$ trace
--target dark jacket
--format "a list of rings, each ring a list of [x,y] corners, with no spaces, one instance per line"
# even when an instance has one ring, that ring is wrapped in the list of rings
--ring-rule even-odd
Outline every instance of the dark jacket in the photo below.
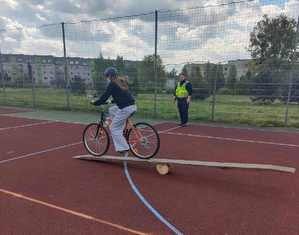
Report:
[[[116,83],[112,82],[110,82],[104,93],[94,104],[98,106],[99,106],[105,103],[110,96],[112,96],[114,103],[121,109],[122,109],[128,106],[136,104],[135,103],[135,101],[133,97],[130,93],[129,91],[121,89]]]

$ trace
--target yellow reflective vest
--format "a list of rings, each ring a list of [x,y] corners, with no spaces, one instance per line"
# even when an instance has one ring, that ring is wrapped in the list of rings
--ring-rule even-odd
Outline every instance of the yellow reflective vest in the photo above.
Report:
[[[176,97],[180,98],[184,98],[188,97],[189,94],[187,89],[186,86],[189,82],[187,81],[182,84],[184,85],[180,85],[180,82],[178,82],[175,93],[176,93]]]

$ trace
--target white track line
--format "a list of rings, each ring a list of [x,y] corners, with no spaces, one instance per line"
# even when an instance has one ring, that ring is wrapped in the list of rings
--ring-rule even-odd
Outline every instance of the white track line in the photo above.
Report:
[[[160,214],[160,212],[156,209],[149,203],[138,189],[137,185],[134,182],[129,172],[126,161],[125,160],[123,165],[124,167],[124,172],[126,176],[128,182],[131,188],[135,194],[139,199],[154,216],[163,224],[175,234],[178,235],[183,235],[183,233],[179,230],[172,224]],[[180,128],[180,126],[176,126],[165,130],[164,131],[160,131],[157,133],[163,133]]]
[[[58,150],[70,147],[77,145],[82,144],[82,141],[78,142],[77,142],[60,146],[55,147],[51,148],[36,152],[19,156],[17,157],[12,158],[0,161],[0,164],[4,164],[5,163],[14,161],[26,158],[28,158],[41,154]]]
[[[42,122],[27,124],[17,126],[13,126],[9,127],[0,128],[0,131],[7,130],[22,128],[35,126],[47,124],[54,123],[54,121],[44,121],[46,122]]]
[[[159,131],[158,130],[159,135],[161,133],[166,133],[172,131],[176,129],[181,128],[181,126],[175,126],[177,127],[173,127],[165,130]]]
[[[147,235],[147,233],[146,233],[132,229],[128,227],[123,226],[119,224],[113,223],[109,221],[97,218],[93,216],[76,211],[59,206],[48,202],[43,201],[30,197],[24,195],[19,193],[17,193],[3,189],[0,188],[0,193],[4,194],[8,196],[16,198],[27,201],[31,203],[49,208],[55,210],[62,212],[66,214],[79,217],[79,218],[89,220],[104,225],[109,226],[115,229],[121,230],[124,233],[130,233],[140,235]]]
[[[284,143],[274,142],[260,141],[256,140],[242,139],[233,138],[225,137],[212,136],[196,134],[189,134],[177,132],[164,132],[161,134],[173,135],[182,136],[199,138],[214,139],[224,141],[243,142],[257,144],[275,145],[278,146],[292,147],[299,148],[299,145],[293,144]]]
[[[289,130],[287,128],[283,129],[283,127],[261,127],[237,126],[230,126],[229,124],[227,125],[220,123],[219,124],[215,123],[216,124],[208,123],[202,123],[190,122],[190,126],[189,124],[188,127],[193,127],[191,126],[198,127],[207,127],[216,128],[221,129],[219,128],[228,129],[233,129],[246,130],[258,132],[278,133],[283,133],[298,134],[299,132],[298,128],[293,128]],[[170,124],[176,124],[176,123],[171,121],[167,123]]]
[[[87,125],[87,123],[76,122],[68,121],[64,121],[56,119],[42,119],[35,117],[28,117],[16,116],[11,114],[7,114],[5,115],[1,115],[4,116],[14,118],[20,119],[35,120],[44,120],[52,122],[55,122],[63,124],[67,124],[82,125]]]
[[[179,230],[172,224],[166,219],[162,216],[160,212],[153,207],[145,198],[139,190],[135,183],[134,182],[128,170],[127,163],[125,160],[123,163],[124,167],[124,171],[129,184],[131,188],[136,195],[139,199],[146,207],[157,219],[171,230],[174,234],[179,235],[183,235],[183,233]]]

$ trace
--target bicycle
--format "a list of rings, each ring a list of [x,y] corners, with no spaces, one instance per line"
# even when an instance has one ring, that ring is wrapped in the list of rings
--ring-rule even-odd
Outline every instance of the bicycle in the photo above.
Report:
[[[134,156],[141,159],[149,159],[155,156],[158,152],[160,148],[160,138],[158,133],[156,129],[151,125],[145,122],[134,123],[132,119],[133,113],[126,121],[124,129],[123,134],[127,141],[129,145],[130,149]],[[84,146],[88,153],[94,156],[101,156],[107,153],[110,145],[109,128],[111,124],[112,120],[105,117],[106,111],[102,109],[101,112],[100,118],[97,123],[91,123],[87,125],[83,132],[83,140]]]

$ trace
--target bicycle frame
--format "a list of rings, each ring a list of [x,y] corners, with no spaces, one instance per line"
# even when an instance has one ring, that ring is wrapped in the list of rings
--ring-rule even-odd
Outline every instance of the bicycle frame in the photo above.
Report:
[[[123,135],[129,145],[130,151],[137,157],[142,159],[147,158],[149,159],[155,155],[159,149],[160,145],[160,141],[158,133],[150,124],[143,122],[134,123],[132,116],[129,116],[125,122],[123,128]],[[108,151],[111,139],[111,130],[112,118],[106,115],[107,113],[106,109],[102,109],[100,112],[100,117],[96,123],[90,123],[84,130],[83,135],[83,139],[84,145],[88,152],[93,155],[100,156],[104,154]],[[152,136],[156,136],[155,140],[158,140],[154,142],[148,138]],[[96,130],[94,129],[96,126]],[[90,132],[92,135],[91,137]]]
[[[136,145],[141,138],[143,138],[142,134],[140,132],[137,128],[135,128],[134,124],[131,118],[128,118],[126,123],[125,130],[125,136],[129,145],[133,148],[134,148],[136,152],[137,149],[136,148]],[[129,133],[132,132],[133,136],[133,138],[129,140]]]
[[[124,136],[127,140],[129,145],[133,147],[134,146],[137,144],[138,140],[142,138],[143,136],[138,129],[135,128],[133,120],[132,120],[130,116],[126,121],[126,123],[123,131],[124,135]],[[101,113],[101,117],[99,121],[99,123],[103,126],[107,119],[105,121],[105,113],[103,110]],[[130,130],[133,134],[134,138],[130,140],[128,139],[129,135],[128,137]],[[107,126],[110,127],[111,125],[112,119],[108,120]]]

